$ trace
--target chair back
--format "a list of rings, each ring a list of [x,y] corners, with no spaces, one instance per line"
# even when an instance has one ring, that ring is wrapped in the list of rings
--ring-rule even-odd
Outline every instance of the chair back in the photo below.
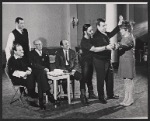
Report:
[[[8,66],[6,65],[5,69],[5,73],[7,77],[7,78],[11,84],[13,86],[14,86],[12,81],[9,75],[9,73]]]

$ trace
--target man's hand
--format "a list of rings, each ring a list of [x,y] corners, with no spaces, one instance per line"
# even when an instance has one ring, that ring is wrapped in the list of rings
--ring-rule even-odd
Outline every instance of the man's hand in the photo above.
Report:
[[[120,44],[119,43],[115,43],[115,50],[117,50],[120,46]]]
[[[114,50],[115,48],[115,44],[110,44],[106,46],[106,50]]]
[[[47,68],[45,68],[44,71],[49,72],[49,69]]]
[[[28,70],[32,72],[32,70],[29,66],[28,69]]]
[[[76,71],[77,70],[73,70],[69,73],[72,75],[74,75]]]
[[[69,71],[67,70],[63,70],[64,73],[69,73]]]
[[[26,75],[30,75],[31,73],[31,71],[27,70],[26,73]]]

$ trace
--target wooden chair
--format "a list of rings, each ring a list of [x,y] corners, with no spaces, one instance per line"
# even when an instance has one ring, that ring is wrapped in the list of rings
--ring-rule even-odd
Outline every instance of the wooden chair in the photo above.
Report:
[[[17,101],[18,100],[22,103],[23,107],[24,105],[24,104],[22,100],[22,96],[23,96],[21,92],[20,94],[20,89],[19,91],[20,87],[23,87],[26,91],[26,87],[25,87],[21,85],[14,85],[12,81],[9,76],[8,72],[8,68],[6,65],[5,69],[5,73],[9,81],[14,92],[13,97],[12,95],[11,99],[9,103],[11,104]],[[18,94],[18,98],[17,97],[14,101],[14,99]]]

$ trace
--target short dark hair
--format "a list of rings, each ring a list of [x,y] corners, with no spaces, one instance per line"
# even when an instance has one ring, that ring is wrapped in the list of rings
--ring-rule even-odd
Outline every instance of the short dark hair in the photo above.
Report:
[[[19,17],[18,16],[15,20],[15,23],[19,23],[19,20],[23,20],[23,18]]]
[[[105,22],[105,19],[101,18],[98,18],[96,22],[96,26],[99,25],[100,27],[100,22]]]
[[[23,47],[19,44],[17,43],[13,45],[12,50],[14,51],[18,50],[16,48],[19,46]]]
[[[60,46],[63,46],[63,40],[60,41]]]
[[[63,46],[63,41],[67,39],[63,39],[63,40],[60,41],[60,46]],[[67,40],[67,41],[68,41],[69,40]]]
[[[84,24],[82,29],[83,33],[84,36],[84,31],[88,31],[86,30],[92,25],[90,24]]]

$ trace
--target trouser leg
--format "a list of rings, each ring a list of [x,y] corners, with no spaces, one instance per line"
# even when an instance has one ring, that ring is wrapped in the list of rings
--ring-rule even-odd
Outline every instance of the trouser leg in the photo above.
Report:
[[[44,93],[48,90],[50,90],[50,88],[47,77],[46,72],[43,70],[34,70],[34,74],[36,77],[36,78],[38,85],[38,93],[39,97],[42,97],[43,96],[43,92]]]
[[[113,69],[110,63],[111,62],[107,62],[105,63],[106,71],[106,78],[105,76],[106,87],[107,97],[113,97],[114,95],[114,90],[113,92],[114,86],[114,78]]]
[[[93,73],[93,64],[91,62],[88,66],[88,70],[86,76],[87,74],[87,84],[89,94],[91,92],[93,92],[93,85],[92,81]]]
[[[85,89],[85,83],[87,83],[88,90],[93,90],[92,80],[93,72],[93,65],[92,64],[88,62],[84,62],[82,65],[82,83],[80,85],[80,89]]]
[[[101,60],[98,59],[94,57],[93,60],[94,66],[96,71],[97,83],[97,89],[99,98],[104,98],[104,86],[105,72],[105,61]]]
[[[67,81],[68,80],[64,79],[62,81],[62,88],[64,92],[64,94],[67,94]]]

